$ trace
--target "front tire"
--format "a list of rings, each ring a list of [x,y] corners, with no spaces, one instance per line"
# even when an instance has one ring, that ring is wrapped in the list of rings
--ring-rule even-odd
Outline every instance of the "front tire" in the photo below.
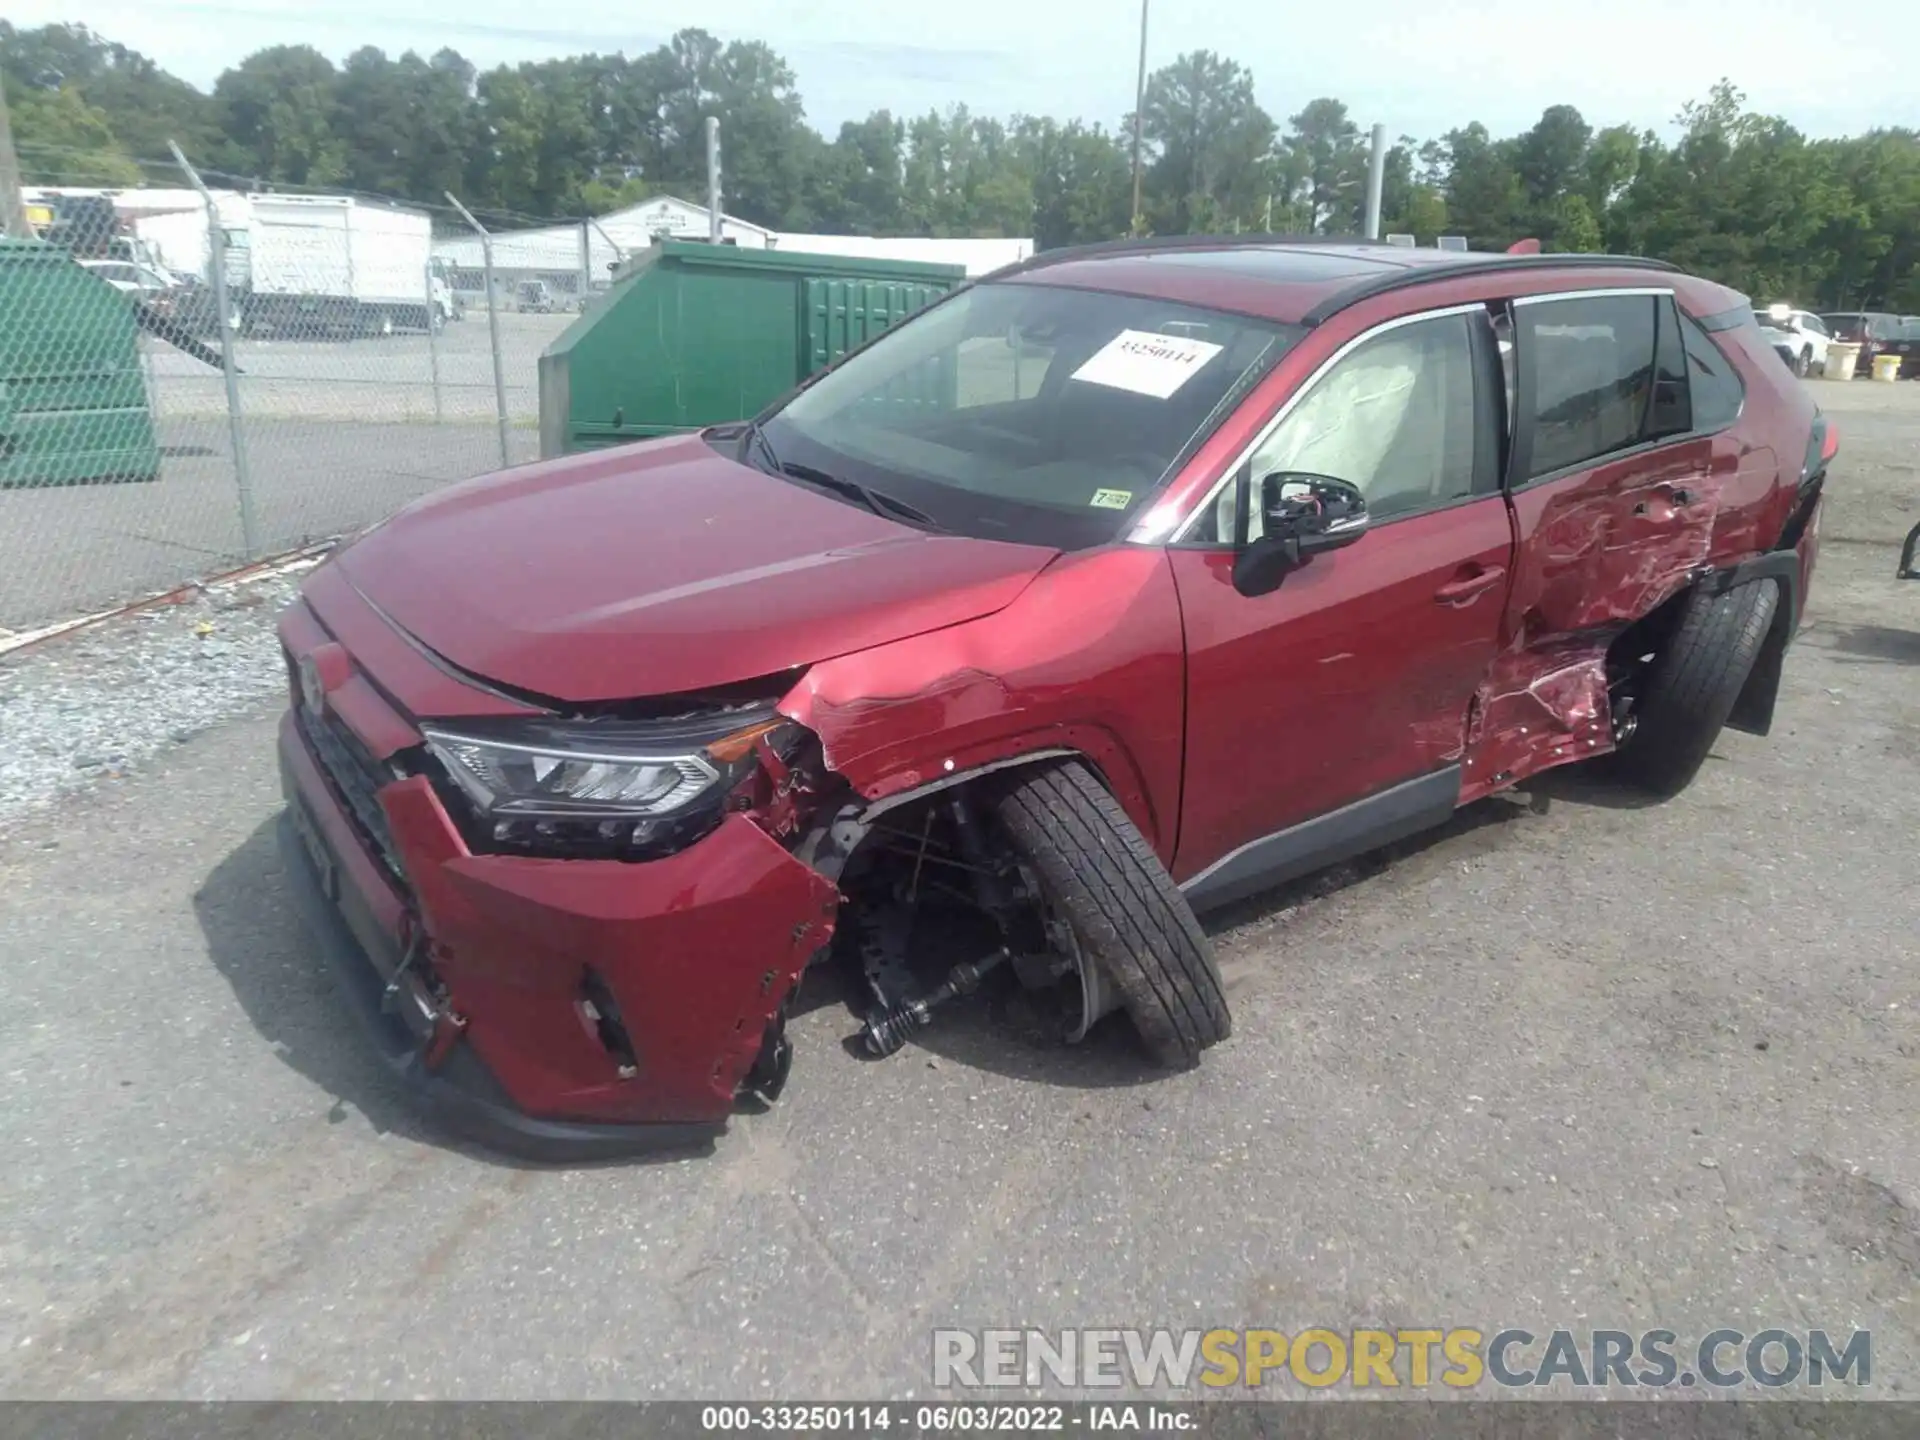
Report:
[[[1634,788],[1661,799],[1677,796],[1696,776],[1722,730],[1766,642],[1781,597],[1777,582],[1761,579],[1714,595],[1696,588],[1688,594],[1670,637],[1661,645],[1638,692],[1635,728],[1621,750],[1610,757],[1612,774]]]
[[[1097,964],[1120,995],[1122,1004],[1153,1061],[1173,1069],[1197,1065],[1201,1052],[1231,1035],[1231,1023],[1223,985],[1207,938],[1171,878],[1118,803],[1083,764],[1068,762],[1019,771],[993,802],[997,819],[1015,850],[1030,863],[1048,897],[1073,927],[1084,963]]]

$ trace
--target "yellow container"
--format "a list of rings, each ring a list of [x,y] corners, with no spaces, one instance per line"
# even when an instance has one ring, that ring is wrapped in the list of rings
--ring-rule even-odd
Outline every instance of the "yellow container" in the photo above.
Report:
[[[1899,377],[1903,357],[1896,355],[1879,355],[1874,358],[1872,365],[1872,377],[1875,381],[1890,382],[1896,381]]]

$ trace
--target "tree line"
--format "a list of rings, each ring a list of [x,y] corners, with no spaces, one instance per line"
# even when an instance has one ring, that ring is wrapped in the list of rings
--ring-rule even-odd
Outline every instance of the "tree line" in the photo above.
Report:
[[[770,46],[687,29],[648,54],[584,55],[480,70],[450,48],[425,57],[362,47],[338,66],[311,46],[273,46],[246,57],[203,93],[138,53],[72,24],[21,30],[0,20],[0,62],[23,170],[29,182],[89,184],[178,183],[164,159],[170,138],[207,171],[255,185],[344,189],[436,205],[449,189],[482,216],[508,224],[602,213],[662,192],[699,200],[705,184],[704,118],[721,116],[728,211],[785,231],[1033,237],[1042,248],[1125,235],[1134,227],[1130,114],[1113,127],[1032,114],[999,119],[960,108],[909,117],[883,110],[843,124],[831,140],[808,124],[793,69]],[[1386,155],[1382,228],[1418,236],[1461,235],[1477,250],[1537,237],[1547,250],[1655,255],[1753,294],[1822,307],[1920,310],[1920,134],[1892,127],[1841,139],[1808,139],[1783,118],[1756,113],[1725,80],[1675,118],[1676,139],[1622,123],[1595,129],[1573,106],[1553,105],[1524,133],[1498,138],[1477,121],[1424,141],[1402,135]],[[1181,55],[1149,76],[1140,117],[1144,148],[1141,229],[1162,234],[1216,232],[1359,233],[1364,217],[1368,138],[1342,101],[1319,96],[1281,122],[1259,105],[1249,68],[1204,49]]]

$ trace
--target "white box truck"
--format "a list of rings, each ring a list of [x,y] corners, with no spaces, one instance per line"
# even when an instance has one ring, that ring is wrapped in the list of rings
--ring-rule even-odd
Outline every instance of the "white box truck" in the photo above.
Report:
[[[426,214],[349,196],[216,193],[226,249],[225,274],[233,325],[247,332],[306,338],[328,335],[381,335],[442,325],[455,311],[443,268],[431,255],[431,220]],[[140,216],[133,227],[170,268],[210,287],[210,249],[204,204],[194,195],[190,206]]]
[[[295,336],[324,334],[387,335],[399,330],[437,328],[453,315],[450,290],[432,262],[431,220],[426,214],[344,196],[254,195],[246,197],[248,214],[243,227],[228,233],[229,244],[246,253],[228,268],[239,280],[239,310],[243,329]]]

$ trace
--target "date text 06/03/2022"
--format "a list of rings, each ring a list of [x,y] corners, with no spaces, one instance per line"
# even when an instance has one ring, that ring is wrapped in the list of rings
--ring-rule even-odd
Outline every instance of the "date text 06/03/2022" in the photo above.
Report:
[[[845,1433],[865,1436],[899,1429],[906,1433],[1051,1433],[1069,1430],[1183,1432],[1198,1428],[1199,1417],[1195,1409],[1153,1404],[1039,1404],[860,1403],[792,1405],[712,1405],[701,1408],[701,1430],[710,1433]]]

